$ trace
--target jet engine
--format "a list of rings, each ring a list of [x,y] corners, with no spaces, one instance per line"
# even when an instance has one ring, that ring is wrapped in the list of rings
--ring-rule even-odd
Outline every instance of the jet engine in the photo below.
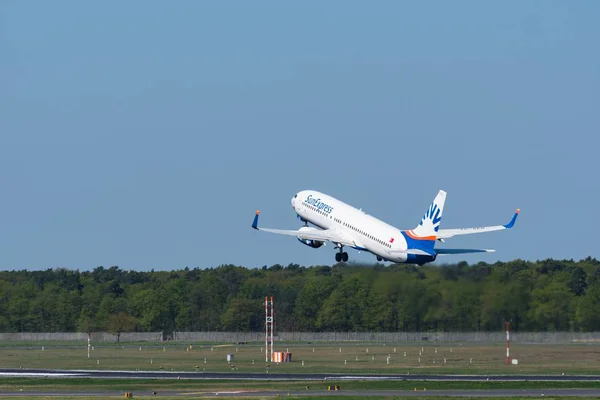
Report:
[[[299,236],[299,237],[296,238],[302,243],[310,247],[315,248],[319,248],[324,245],[324,242],[310,239],[306,239]],[[298,230],[303,231],[317,231],[317,229],[312,227],[302,227]]]

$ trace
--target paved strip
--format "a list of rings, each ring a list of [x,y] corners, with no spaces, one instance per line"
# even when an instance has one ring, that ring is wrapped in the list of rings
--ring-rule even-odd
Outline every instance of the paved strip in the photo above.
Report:
[[[600,375],[467,375],[445,374],[388,374],[384,375],[354,374],[313,374],[251,373],[163,371],[100,370],[63,370],[41,369],[0,369],[0,376],[11,377],[87,378],[140,379],[158,379],[239,380],[309,380],[313,381],[322,380],[348,381],[357,380],[393,380],[416,381],[497,381],[501,382],[514,381],[535,381],[554,382],[561,381],[568,382],[577,381],[600,382]]]

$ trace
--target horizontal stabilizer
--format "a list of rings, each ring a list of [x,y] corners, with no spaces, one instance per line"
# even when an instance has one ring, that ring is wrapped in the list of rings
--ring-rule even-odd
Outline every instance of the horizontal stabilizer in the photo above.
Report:
[[[439,248],[435,250],[438,255],[455,254],[461,254],[476,253],[491,252],[495,252],[495,250],[491,249],[451,249]]]
[[[411,248],[413,249],[395,250],[390,250],[385,253],[392,255],[395,254],[410,254],[414,255],[431,256],[435,256],[435,252],[434,250],[428,251],[428,249],[423,249]]]
[[[443,240],[454,236],[461,235],[480,233],[502,230],[509,229],[513,227],[520,212],[520,209],[517,209],[509,223],[502,225],[491,226],[471,228],[451,229],[439,229],[436,235],[438,240],[443,241]]]

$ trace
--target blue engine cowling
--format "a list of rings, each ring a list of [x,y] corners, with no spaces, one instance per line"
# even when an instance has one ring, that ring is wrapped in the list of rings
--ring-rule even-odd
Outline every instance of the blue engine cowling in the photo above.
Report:
[[[307,239],[298,238],[299,241],[304,244],[308,246],[313,248],[317,248],[321,247],[324,243],[325,242],[313,240]]]
[[[306,239],[301,237],[297,237],[298,240],[302,243],[310,247],[314,248],[318,248],[324,245],[324,243],[325,242],[311,239]],[[304,226],[299,229],[301,231],[309,232],[313,231],[317,231],[319,230],[313,227]]]

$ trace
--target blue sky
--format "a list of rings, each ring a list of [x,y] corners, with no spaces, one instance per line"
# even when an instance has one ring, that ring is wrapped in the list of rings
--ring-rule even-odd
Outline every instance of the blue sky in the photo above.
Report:
[[[259,233],[249,228],[255,210],[260,208],[262,226],[293,229],[299,226],[288,200],[297,191],[310,188],[327,192],[401,228],[413,229],[439,189],[448,191],[442,228],[454,228],[506,223],[518,206],[523,210],[514,230],[451,239],[443,246],[496,248],[496,254],[444,258],[455,261],[598,257],[597,232],[600,220],[596,202],[600,194],[597,157],[600,128],[600,3],[593,1],[436,2],[362,1],[301,2],[117,1],[7,1],[0,2],[0,269],[91,268],[101,265],[140,270],[214,266],[231,263],[253,267],[276,264],[334,264],[333,248],[310,249],[292,238]],[[373,261],[375,257],[350,251],[351,261]]]

